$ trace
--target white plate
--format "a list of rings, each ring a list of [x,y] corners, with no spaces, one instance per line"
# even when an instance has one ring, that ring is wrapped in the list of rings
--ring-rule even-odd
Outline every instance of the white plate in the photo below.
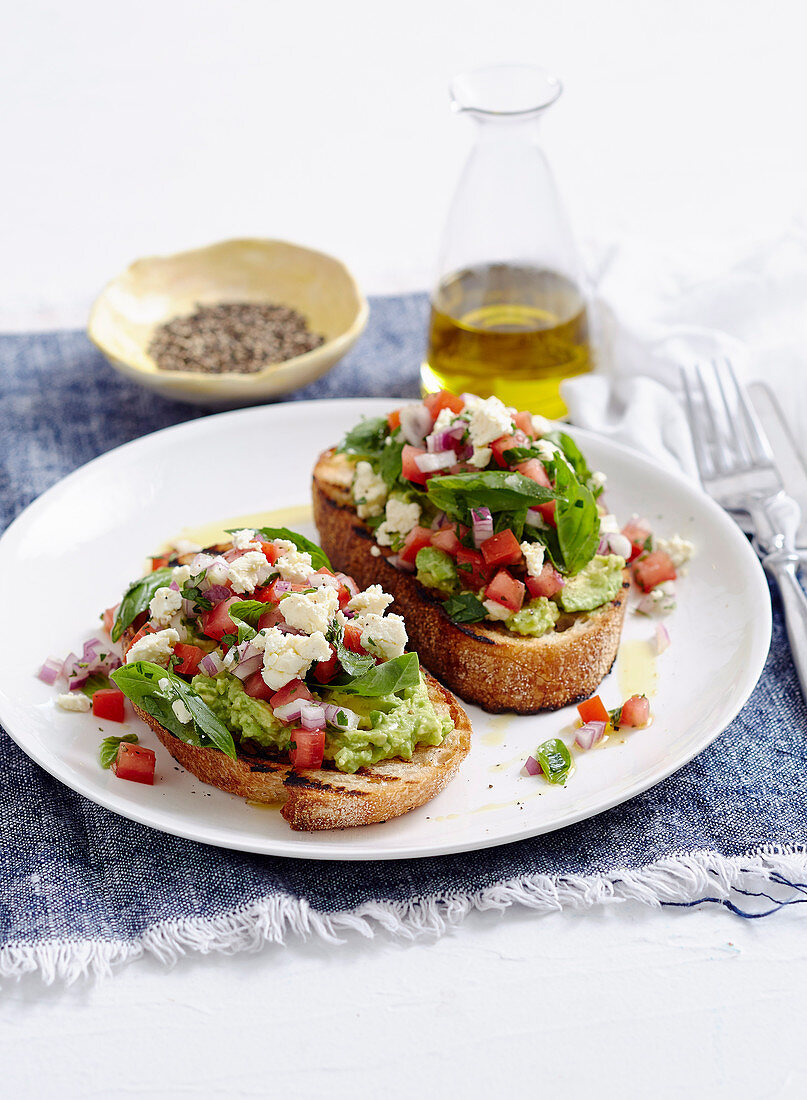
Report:
[[[184,529],[263,511],[290,508],[300,530],[314,536],[313,526],[298,521],[309,500],[310,470],[319,450],[338,438],[364,414],[377,415],[390,409],[389,402],[353,400],[288,404],[214,416],[158,432],[98,458],[60,482],[31,505],[0,539],[0,579],[5,621],[20,628],[0,631],[0,720],[23,751],[71,788],[121,815],[169,833],[238,850],[305,858],[386,859],[429,856],[493,846],[550,831],[599,813],[651,787],[685,764],[723,731],[747,699],[761,673],[770,642],[770,601],[763,573],[745,537],[723,511],[692,486],[622,448],[585,432],[574,432],[593,466],[609,473],[608,505],[622,519],[636,512],[648,517],[660,535],[677,532],[696,541],[698,553],[679,585],[679,606],[667,622],[673,644],[658,660],[658,689],[652,700],[653,724],[578,757],[576,771],[564,788],[521,774],[524,759],[542,740],[563,734],[570,744],[575,708],[532,717],[492,716],[469,706],[474,733],[472,750],[452,784],[431,803],[395,821],[335,833],[292,833],[277,811],[260,809],[205,785],[177,767],[150,731],[134,717],[126,724],[158,751],[158,781],[153,788],[119,780],[96,763],[100,737],[122,731],[119,725],[57,710],[53,691],[34,675],[45,656],[66,654],[98,630],[98,612],[117,601],[127,582],[141,573],[143,558]],[[599,690],[609,708],[647,682],[647,641],[654,635],[654,623],[629,611],[619,660]]]

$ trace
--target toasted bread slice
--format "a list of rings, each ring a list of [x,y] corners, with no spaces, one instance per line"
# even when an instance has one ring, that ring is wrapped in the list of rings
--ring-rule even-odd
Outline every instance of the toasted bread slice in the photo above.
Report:
[[[392,552],[376,545],[371,531],[356,514],[350,490],[353,466],[349,459],[331,449],[321,455],[313,472],[313,508],[322,546],[336,568],[355,578],[364,587],[377,583],[396,598],[394,608],[405,617],[411,647],[417,651],[423,665],[462,698],[492,712],[512,711],[523,715],[561,707],[590,696],[612,666],[617,654],[627,602],[628,575],[626,570],[621,593],[614,601],[593,612],[561,616],[553,633],[540,638],[521,637],[494,623],[456,624],[444,612],[441,599],[418,582],[414,575],[398,570],[386,560]]]
[[[467,714],[451,694],[424,671],[430,697],[439,715],[451,718],[454,728],[439,746],[418,746],[410,762],[395,757],[349,775],[332,768],[296,771],[286,762],[239,751],[235,761],[216,749],[195,747],[182,742],[135,704],[133,709],[154,731],[173,757],[202,781],[253,802],[279,804],[281,813],[293,830],[307,831],[344,828],[380,822],[402,815],[428,801],[440,792],[453,777],[470,748],[471,727]]]

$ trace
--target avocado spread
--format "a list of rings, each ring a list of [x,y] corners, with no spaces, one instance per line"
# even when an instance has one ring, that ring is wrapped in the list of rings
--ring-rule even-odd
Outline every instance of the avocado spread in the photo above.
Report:
[[[426,587],[434,589],[451,596],[458,587],[458,574],[455,561],[448,553],[433,547],[425,547],[418,551],[416,558],[417,580]]]
[[[553,630],[556,621],[560,615],[560,611],[557,605],[545,597],[538,597],[533,599],[519,611],[511,616],[506,620],[505,625],[510,631],[527,636],[539,637]]]
[[[369,698],[340,693],[336,690],[321,692],[322,701],[345,706],[360,715],[359,729],[326,731],[324,759],[332,761],[338,770],[352,773],[363,767],[394,757],[410,760],[417,744],[439,745],[452,728],[450,719],[438,717],[431,700],[422,675],[419,685],[398,695]],[[275,718],[268,704],[247,695],[240,680],[228,673],[223,673],[214,679],[197,673],[192,682],[193,688],[216,715],[231,731],[237,740],[249,740],[259,747],[276,752],[288,751],[291,739],[291,727],[286,727]]]
[[[596,555],[580,572],[566,581],[565,585],[556,598],[565,612],[577,612],[593,610],[615,599],[621,588],[623,580],[622,571],[625,567],[625,559],[616,555]]]

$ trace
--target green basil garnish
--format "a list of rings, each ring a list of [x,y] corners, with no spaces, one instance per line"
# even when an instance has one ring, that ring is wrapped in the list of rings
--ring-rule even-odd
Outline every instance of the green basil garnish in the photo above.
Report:
[[[452,596],[443,604],[443,608],[446,613],[454,622],[463,623],[468,623],[482,620],[486,617],[487,613],[481,601],[471,593],[467,592]]]
[[[459,522],[466,522],[471,509],[487,507],[494,513],[504,511],[518,511],[555,499],[555,492],[540,485],[524,475],[513,471],[500,470],[492,471],[469,472],[452,475],[435,476],[427,482],[427,496],[437,510],[442,511]]]
[[[110,769],[116,758],[120,743],[129,743],[138,744],[138,736],[135,734],[128,734],[119,737],[113,736],[105,738],[102,742],[99,751],[99,760],[102,768],[106,769]]]
[[[148,610],[150,602],[158,588],[170,586],[173,571],[172,567],[163,567],[136,581],[132,582],[126,592],[117,611],[111,634],[112,641],[117,642],[123,633],[141,613]]]
[[[330,561],[324,551],[316,544],[304,536],[285,527],[264,527],[257,529],[264,541],[272,541],[276,539],[282,539],[292,542],[299,551],[309,553],[312,561],[312,566],[314,570],[324,567],[332,569]]]
[[[559,739],[550,739],[539,745],[535,752],[535,758],[541,766],[545,779],[549,782],[555,784],[564,784],[572,768],[572,759],[569,750],[563,741]]]
[[[357,677],[345,680],[339,679],[322,686],[322,690],[335,689],[341,692],[369,698],[386,696],[417,687],[420,681],[420,668],[417,653],[406,653],[401,656],[372,667],[365,673]]]
[[[355,427],[348,432],[338,447],[336,452],[347,453],[358,458],[379,458],[390,431],[387,419],[383,417],[362,419]]]

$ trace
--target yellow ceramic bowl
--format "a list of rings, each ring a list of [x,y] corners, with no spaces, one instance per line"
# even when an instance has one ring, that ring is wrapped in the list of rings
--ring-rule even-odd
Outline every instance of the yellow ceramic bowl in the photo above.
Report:
[[[166,257],[150,257],[137,261],[107,285],[92,307],[87,334],[120,373],[165,396],[194,403],[230,407],[255,404],[298,389],[326,373],[353,346],[366,325],[369,306],[349,271],[340,261],[320,252],[282,241],[241,238]],[[292,307],[306,317],[310,329],[325,336],[325,343],[309,352],[250,374],[173,371],[160,370],[147,351],[156,327],[175,317],[192,313],[197,304],[269,301]]]

